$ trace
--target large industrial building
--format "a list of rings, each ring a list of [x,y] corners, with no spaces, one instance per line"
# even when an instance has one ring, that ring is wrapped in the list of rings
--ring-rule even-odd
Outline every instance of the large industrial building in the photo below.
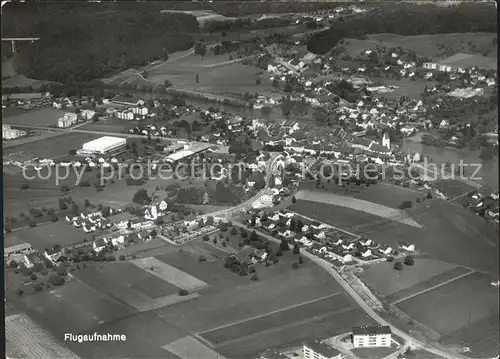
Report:
[[[391,328],[388,326],[362,326],[360,327],[353,327],[352,334],[353,344],[354,348],[375,347],[391,347]]]
[[[126,146],[126,138],[117,137],[105,136],[100,138],[83,144],[82,149],[77,152],[80,154],[105,154],[122,148]]]

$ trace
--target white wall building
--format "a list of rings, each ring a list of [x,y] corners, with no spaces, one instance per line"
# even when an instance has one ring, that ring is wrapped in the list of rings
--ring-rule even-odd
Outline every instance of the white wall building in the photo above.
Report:
[[[86,120],[91,120],[95,114],[95,111],[86,109],[85,109],[81,111],[82,118]]]
[[[83,144],[82,148],[81,153],[95,153],[104,154],[110,151],[118,149],[126,145],[126,138],[117,137],[105,136],[100,138]]]
[[[341,352],[327,344],[323,343],[319,341],[312,341],[303,345],[303,359],[341,359],[342,357]]]
[[[353,344],[354,348],[377,347],[391,347],[391,336],[392,332],[389,326],[363,326],[361,327],[353,327]]]
[[[2,125],[2,138],[5,139],[13,139],[26,135],[26,131],[15,129],[13,129],[9,126],[11,125]]]

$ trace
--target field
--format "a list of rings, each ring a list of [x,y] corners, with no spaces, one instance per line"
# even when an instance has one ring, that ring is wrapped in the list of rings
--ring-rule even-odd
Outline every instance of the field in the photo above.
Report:
[[[395,100],[402,96],[406,96],[411,99],[422,99],[421,95],[424,91],[425,87],[431,88],[438,83],[434,81],[422,80],[417,79],[413,81],[409,79],[403,78],[399,80],[393,79],[381,78],[376,80],[381,83],[379,85],[388,86],[390,85],[399,86],[391,92],[378,93],[379,96],[385,98],[389,100]]]
[[[442,341],[451,346],[459,347],[468,346],[472,351],[474,357],[491,357],[498,354],[498,302],[499,298],[498,289],[490,286],[489,282],[494,278],[479,273],[475,273],[467,277],[459,279],[399,303],[398,307],[417,321],[435,330],[442,335]]]
[[[486,53],[491,57],[497,57],[497,47],[493,44],[493,40],[498,35],[494,33],[480,33],[458,33],[430,35],[404,36],[392,34],[372,34],[367,36],[369,40],[375,41],[384,46],[392,47],[396,47],[400,46],[416,52],[422,56],[428,57],[436,60],[445,57],[450,56],[455,53],[462,52],[481,54]],[[442,53],[442,50],[438,49],[438,45],[444,45],[451,48],[451,54],[446,55]],[[471,45],[476,46],[474,50]]]
[[[2,81],[2,87],[4,88],[21,87],[30,86],[36,89],[37,88],[44,84],[49,84],[52,82],[50,81],[39,80],[28,78],[24,75],[15,75],[6,80]]]
[[[277,264],[270,267],[259,264],[255,267],[261,280],[253,281],[247,276],[240,276],[223,267],[222,259],[227,253],[205,242],[196,241],[182,247],[164,246],[160,249],[151,248],[144,256],[156,255],[156,259],[178,269],[169,273],[165,265],[165,273],[153,273],[128,262],[93,264],[70,273],[74,276],[60,288],[21,297],[14,296],[19,308],[59,339],[64,332],[79,333],[123,333],[127,335],[126,343],[96,343],[68,344],[69,348],[80,356],[101,358],[136,357],[149,357],[174,358],[174,354],[215,357],[214,350],[229,358],[239,358],[253,356],[268,348],[320,337],[327,337],[350,331],[353,325],[373,324],[344,293],[339,285],[322,269],[307,261],[296,270],[292,269],[291,263],[296,260],[291,252],[285,253]],[[160,276],[179,279],[179,270],[208,284],[186,297],[178,296],[178,286],[163,280]],[[216,349],[200,336],[202,332],[221,345]],[[201,253],[208,258],[205,262],[197,261]]]
[[[405,48],[415,52],[420,55],[434,60],[438,60],[452,55],[456,53],[461,52],[481,54],[485,53],[491,57],[496,57],[497,51],[496,45],[493,45],[493,40],[497,35],[494,33],[457,33],[428,35],[406,36],[384,33],[386,34],[369,34],[367,40],[347,39],[346,51],[352,56],[356,57],[365,50],[375,48],[376,46],[397,47]],[[441,49],[439,49],[440,44],[450,48],[448,55]]]
[[[425,282],[429,279],[452,270],[457,267],[451,264],[424,259],[419,258],[413,267],[408,267],[404,270],[399,272],[394,270],[391,263],[377,263],[372,265],[362,273],[363,280],[371,285],[380,296],[385,297],[389,296],[416,285],[421,282]]]
[[[345,193],[345,189],[339,186],[335,183],[323,183],[326,190],[321,190],[329,193],[338,194],[344,197],[350,197],[374,203],[395,209],[397,209],[403,201],[412,199],[417,197],[421,194],[419,191],[386,183],[380,183],[363,188],[353,185],[349,186],[349,191]],[[316,189],[314,181],[309,181],[301,184],[301,189],[307,190],[320,191],[320,189]]]
[[[33,228],[25,228],[10,234],[6,234],[4,238],[4,246],[7,247],[15,245],[24,242],[28,242],[35,248],[42,249],[51,247],[56,244],[63,246],[65,246],[83,242],[84,238],[87,236],[83,230],[79,230],[61,221],[38,226]]]
[[[128,70],[103,81],[117,85],[123,83],[133,83],[139,85],[163,85],[167,79],[174,89],[193,91],[199,93],[209,93],[221,95],[234,95],[239,98],[246,93],[274,93],[271,83],[263,70],[256,67],[239,64],[240,59],[231,60],[229,54],[203,57],[186,53],[180,57],[165,63],[149,66],[147,79],[143,79],[138,75],[136,70]],[[256,78],[261,79],[261,85],[256,85]]]
[[[42,109],[32,110],[28,110],[23,113],[16,115],[7,117],[6,123],[12,125],[20,125],[43,126],[57,126],[57,119],[64,115],[64,111],[61,111],[54,108],[44,108]]]
[[[444,191],[448,195],[452,198],[455,198],[464,195],[464,197],[467,198],[465,194],[466,194],[476,189],[463,182],[464,181],[447,179],[445,180],[440,180],[436,182],[436,185]]]
[[[76,277],[95,289],[112,297],[116,298],[139,311],[145,311],[157,308],[162,306],[174,304],[181,300],[189,300],[197,297],[197,295],[186,296],[182,297],[178,296],[179,288],[173,284],[161,279],[152,271],[150,272],[146,269],[142,269],[131,263],[114,263],[100,268],[85,268],[76,273]]]
[[[295,195],[297,200],[302,200],[333,205],[347,208],[353,210],[367,213],[371,215],[390,220],[403,224],[419,228],[421,226],[411,218],[408,215],[405,211],[388,207],[374,202],[360,199],[355,197],[345,196],[339,194],[329,193],[325,193],[320,191],[302,190]]]
[[[50,139],[50,146],[44,139],[27,143],[9,147],[3,154],[5,160],[21,161],[36,158],[53,158],[59,156],[67,155],[70,149],[80,149],[84,143],[93,140],[97,138],[102,137],[94,134],[80,133],[67,133],[69,134],[60,135]]]
[[[344,208],[339,206],[299,200],[288,209],[304,215],[361,235],[366,235],[381,244],[386,244],[395,248],[399,242],[404,241],[414,244],[420,255],[436,260],[450,263],[497,275],[499,260],[496,254],[498,249],[498,235],[495,229],[479,217],[465,209],[437,199],[431,199],[419,204],[410,209],[405,210],[422,228],[411,227],[388,219],[379,218],[369,214]]]
[[[52,358],[57,359],[74,358],[78,358],[77,355],[59,344],[62,338],[56,339],[40,327],[24,314],[15,314],[5,318],[6,352],[6,357],[15,358],[19,358],[26,357],[35,359]]]

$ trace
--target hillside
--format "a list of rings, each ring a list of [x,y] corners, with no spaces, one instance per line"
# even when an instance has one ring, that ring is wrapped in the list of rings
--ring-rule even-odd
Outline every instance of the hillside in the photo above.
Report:
[[[463,3],[456,6],[444,7],[433,5],[418,5],[407,3],[386,5],[382,3],[377,9],[365,15],[339,19],[330,29],[313,35],[308,44],[309,51],[319,54],[324,54],[336,45],[342,38],[367,38],[367,34],[381,34],[385,33],[408,36],[475,32],[497,33],[497,22],[496,11],[493,5],[483,3],[479,4]]]
[[[49,80],[60,82],[74,82],[89,81],[133,67],[143,66],[152,61],[166,58],[169,53],[187,49],[193,46],[192,34],[199,31],[198,22],[194,16],[180,13],[170,14],[160,13],[158,4],[118,3],[80,3],[45,3],[23,4],[8,4],[3,11],[3,34],[10,36],[24,36],[35,35],[41,39],[19,53],[15,63],[16,71],[31,78]]]

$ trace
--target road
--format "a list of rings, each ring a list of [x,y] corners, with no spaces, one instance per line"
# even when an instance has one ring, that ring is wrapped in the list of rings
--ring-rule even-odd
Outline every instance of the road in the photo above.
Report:
[[[382,326],[390,326],[393,334],[394,334],[404,339],[407,345],[413,348],[416,347],[421,347],[433,354],[446,358],[465,359],[470,359],[470,358],[460,355],[448,353],[440,349],[418,340],[412,337],[408,334],[400,330],[392,325],[384,319],[368,305],[361,297],[340,275],[332,266],[329,262],[318,257],[306,251],[300,251],[304,256],[317,264],[328,272],[343,288],[369,316]],[[271,241],[278,243],[281,241],[267,234],[257,230],[255,230],[259,235]],[[240,223],[234,222],[232,223],[237,226],[248,229],[248,227]]]

